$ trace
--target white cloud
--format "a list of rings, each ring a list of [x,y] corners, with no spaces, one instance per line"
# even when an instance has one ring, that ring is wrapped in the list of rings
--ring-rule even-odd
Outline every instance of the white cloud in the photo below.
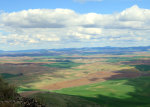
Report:
[[[109,45],[106,43],[111,43],[112,45],[116,45],[121,43],[125,43],[130,42],[126,45],[132,45],[133,41],[135,43],[143,44],[143,42],[147,43],[147,45],[150,45],[150,36],[149,38],[150,30],[150,10],[148,9],[144,9],[140,8],[136,5],[135,5],[119,13],[111,14],[101,14],[93,13],[81,14],[77,13],[72,10],[68,9],[33,9],[16,12],[10,13],[4,13],[4,12],[0,14],[0,30],[4,32],[0,32],[0,44],[14,44],[19,46],[18,44],[26,45],[27,44],[37,44],[37,46],[40,46],[40,44],[45,44],[43,43],[52,44],[55,42],[55,44],[59,45],[60,44],[64,46],[67,45],[63,43],[70,43],[78,42],[78,43],[91,42],[95,43],[95,41],[99,42],[103,45]]]
[[[18,12],[9,13],[5,13],[1,14],[1,23],[2,21],[5,26],[15,27],[28,28],[61,28],[67,26],[66,24],[70,22],[71,19],[71,22],[74,18],[75,16],[76,18],[76,13],[74,11],[67,9],[57,9],[53,10],[47,9],[29,9],[31,10],[26,10]]]

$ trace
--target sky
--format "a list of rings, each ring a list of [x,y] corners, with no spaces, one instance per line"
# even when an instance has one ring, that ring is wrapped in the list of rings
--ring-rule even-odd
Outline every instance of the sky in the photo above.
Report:
[[[38,49],[66,48],[94,47],[102,47],[107,46],[120,47],[143,46],[150,46],[150,0],[0,0],[0,50],[15,50]]]

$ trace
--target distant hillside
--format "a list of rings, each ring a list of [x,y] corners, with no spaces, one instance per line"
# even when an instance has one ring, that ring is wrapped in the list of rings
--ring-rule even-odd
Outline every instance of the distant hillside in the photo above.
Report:
[[[5,51],[1,50],[0,49],[0,53]]]
[[[132,54],[134,52],[146,52],[150,50],[150,46],[144,46],[146,47],[142,46],[144,47],[93,47],[77,48],[71,48],[55,49],[36,49],[26,50],[10,51],[2,51],[1,49],[0,54],[0,56],[10,56],[14,57],[19,56],[52,56],[68,54],[69,55],[78,54],[83,55],[100,54],[106,54],[115,55]]]

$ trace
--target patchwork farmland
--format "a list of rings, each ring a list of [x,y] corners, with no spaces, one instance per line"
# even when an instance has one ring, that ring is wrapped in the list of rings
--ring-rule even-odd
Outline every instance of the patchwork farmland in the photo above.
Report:
[[[51,55],[45,56],[46,55],[38,56],[30,56],[26,55],[20,56],[16,56],[8,55],[0,57],[0,73],[3,78],[10,83],[15,84],[18,88],[18,92],[22,95],[29,96],[39,92],[54,92],[60,94],[79,97],[88,101],[91,101],[102,106],[109,107],[149,107],[150,105],[149,101],[150,97],[150,90],[149,92],[150,86],[150,55],[148,51],[140,51],[138,52],[133,52],[122,54],[124,53],[114,54],[106,54],[102,53],[96,54],[90,54],[80,53],[68,54],[62,53],[64,54],[49,56]],[[144,98],[146,100],[141,100]]]

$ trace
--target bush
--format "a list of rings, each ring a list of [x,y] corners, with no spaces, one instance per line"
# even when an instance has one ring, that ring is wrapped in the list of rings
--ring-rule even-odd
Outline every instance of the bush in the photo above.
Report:
[[[16,95],[17,97],[16,88],[14,85],[11,85],[6,82],[0,77],[0,101],[14,99],[15,97]]]
[[[23,97],[22,97],[18,94],[17,93],[17,88],[13,85],[11,85],[6,82],[0,77],[0,107],[45,107],[45,106],[41,104],[37,101],[34,99]]]

